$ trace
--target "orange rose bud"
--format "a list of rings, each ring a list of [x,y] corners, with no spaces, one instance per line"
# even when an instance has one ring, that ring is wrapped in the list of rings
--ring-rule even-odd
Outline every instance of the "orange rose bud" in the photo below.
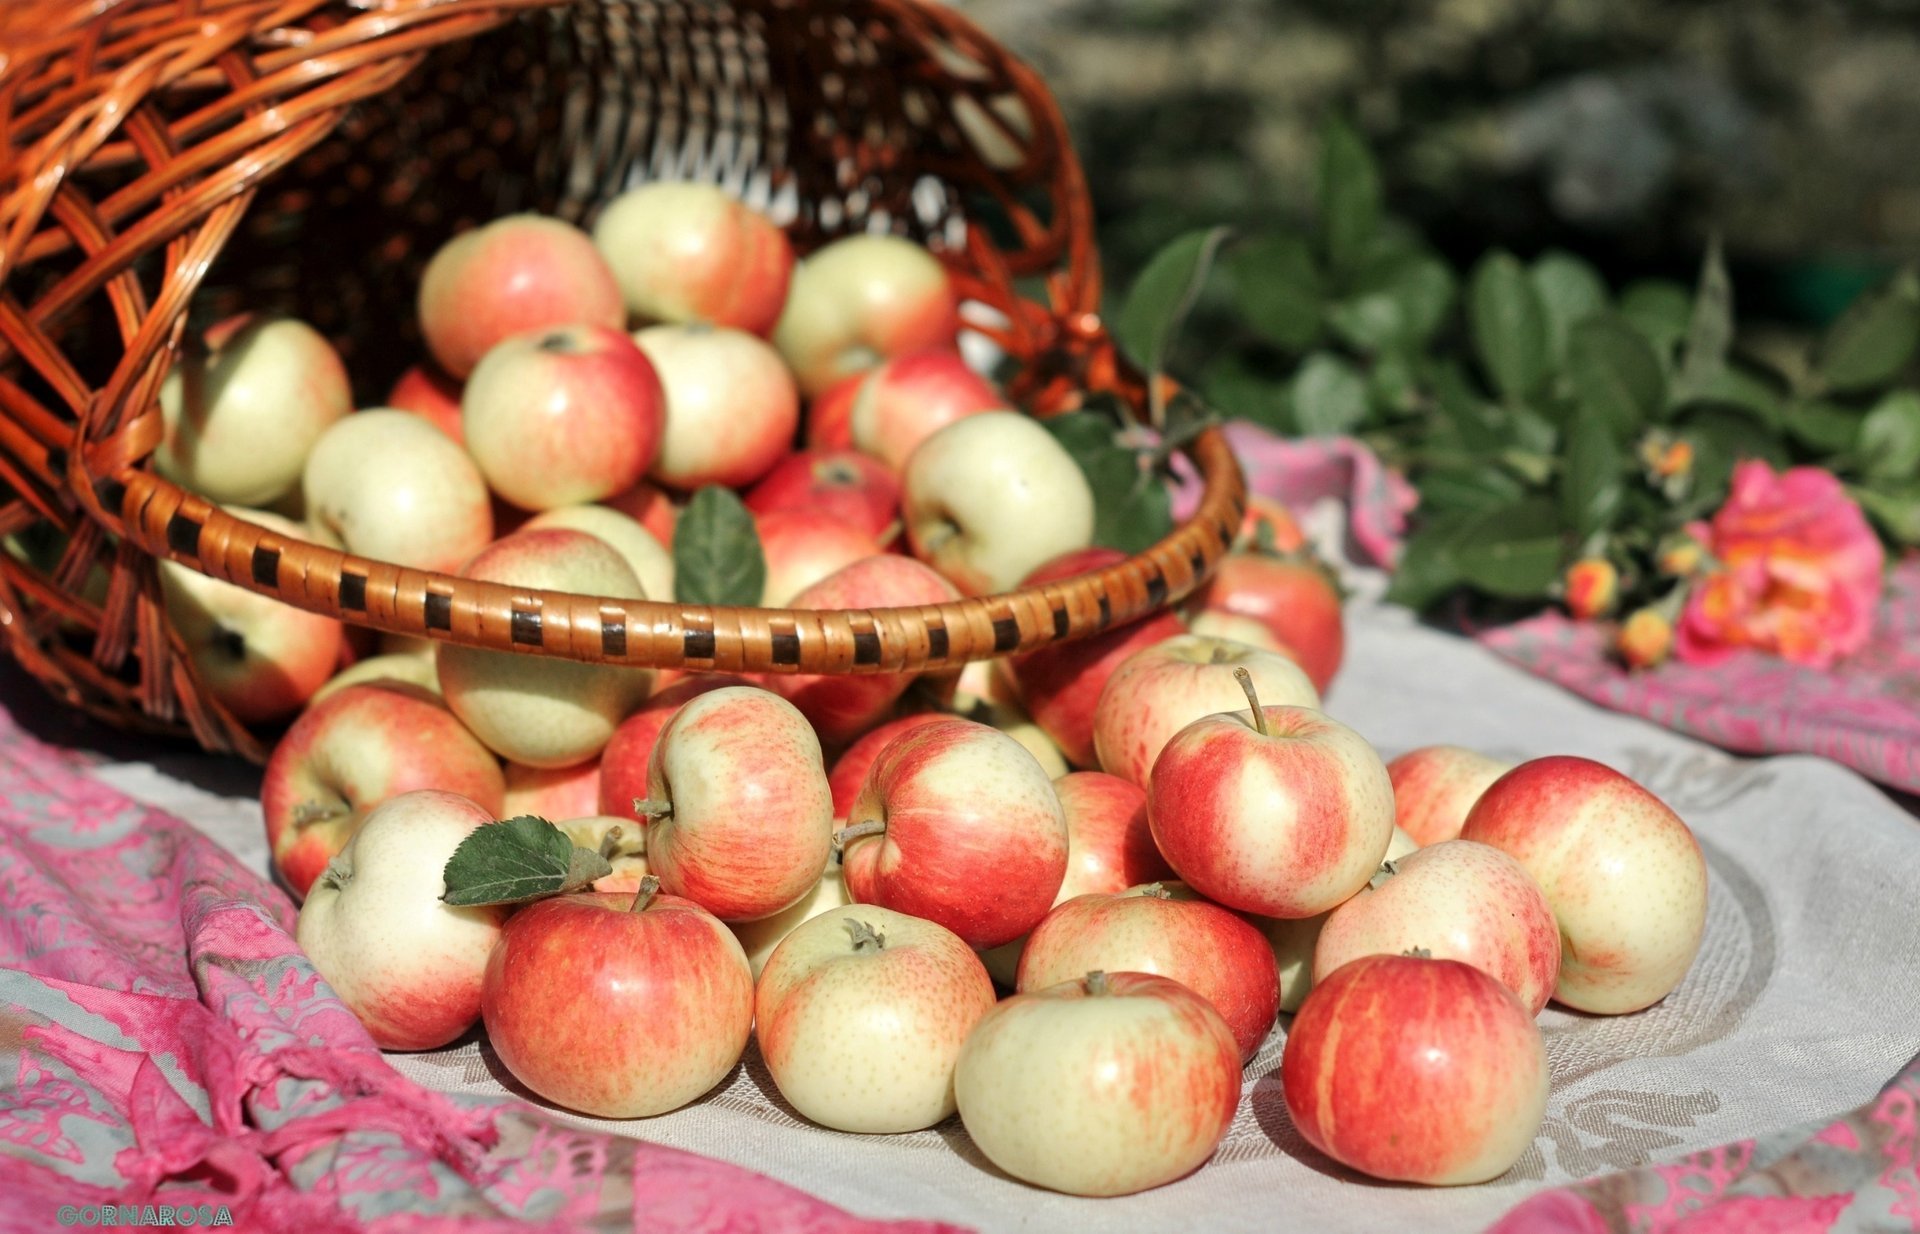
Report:
[[[1666,660],[1672,648],[1674,632],[1670,619],[1651,606],[1634,611],[1622,624],[1616,637],[1616,647],[1625,662],[1632,668],[1651,668]]]
[[[1655,475],[1661,478],[1668,478],[1685,475],[1690,471],[1693,461],[1693,449],[1689,441],[1683,440],[1675,440],[1664,449],[1654,463],[1653,468]]]
[[[1663,575],[1680,579],[1690,578],[1699,573],[1708,561],[1705,547],[1696,537],[1682,533],[1671,537],[1661,543],[1657,554],[1656,568]]]
[[[1569,566],[1564,577],[1565,602],[1574,617],[1584,620],[1596,618],[1610,612],[1618,599],[1618,573],[1613,564],[1602,558],[1583,558]]]

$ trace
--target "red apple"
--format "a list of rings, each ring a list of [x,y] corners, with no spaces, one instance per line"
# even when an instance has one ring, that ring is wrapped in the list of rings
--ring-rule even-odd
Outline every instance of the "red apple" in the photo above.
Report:
[[[762,604],[782,608],[808,587],[859,561],[881,555],[885,550],[871,534],[819,510],[785,509],[756,516],[755,523],[766,565]]]
[[[389,392],[384,405],[420,416],[432,423],[455,441],[464,443],[464,433],[461,421],[462,383],[446,375],[429,361],[415,365],[404,372]]]
[[[1457,838],[1472,807],[1486,789],[1514,766],[1458,746],[1436,745],[1411,750],[1386,764],[1394,787],[1397,824],[1420,846]]]
[[[418,301],[419,320],[433,358],[452,378],[464,378],[494,345],[515,334],[572,324],[618,328],[625,326],[625,309],[615,277],[585,233],[561,220],[528,214],[503,217],[452,239],[434,254],[421,279]]]
[[[1532,1143],[1544,1116],[1550,1082],[1544,1041],[1534,1019],[1511,991],[1483,972],[1459,961],[1375,954],[1337,969],[1309,993],[1287,1035],[1281,1070],[1284,1095],[1293,1123],[1309,1143],[1345,1165],[1382,1179],[1444,1185],[1484,1182],[1505,1172]]]
[[[1265,623],[1279,642],[1292,649],[1318,691],[1326,691],[1340,665],[1344,651],[1344,626],[1339,590],[1324,566],[1309,556],[1287,558],[1259,553],[1228,553],[1197,597],[1198,605],[1253,617]]]
[[[1151,835],[1146,791],[1128,781],[1099,771],[1075,772],[1055,779],[1054,786],[1067,820],[1069,835],[1069,864],[1056,903],[1091,893],[1117,894],[1129,888],[1176,878]]]
[[[858,795],[873,764],[895,737],[920,726],[949,718],[944,712],[931,711],[907,714],[885,722],[861,735],[834,762],[829,773],[829,785],[836,819],[844,820]]]
[[[505,765],[505,788],[501,817],[533,815],[555,822],[600,814],[600,762],[595,758],[575,765],[557,768],[538,768],[510,762]]]
[[[634,802],[648,797],[648,769],[658,736],[681,705],[693,698],[719,688],[751,684],[744,678],[729,674],[702,674],[682,679],[657,692],[618,725],[600,756],[597,811],[588,811],[629,819],[634,818]]]
[[[658,484],[689,491],[711,483],[742,489],[768,472],[790,449],[799,422],[799,403],[793,380],[777,353],[763,340],[745,332],[697,324],[652,326],[632,336],[658,371],[667,398],[665,436],[650,475]]]
[[[603,207],[592,235],[621,286],[629,310],[641,320],[671,322],[703,321],[764,336],[771,330],[783,306],[795,257],[784,233],[766,217],[714,185],[658,181],[627,190]]]
[[[1006,400],[990,383],[971,369],[953,347],[940,347],[894,356],[866,375],[857,391],[849,418],[853,445],[897,473],[922,441],[953,421],[985,411],[1006,409]]]
[[[663,546],[671,546],[678,517],[678,510],[666,494],[650,483],[642,481],[624,493],[612,496],[600,503],[628,516],[641,524]]]
[[[817,394],[809,396],[805,442],[808,449],[841,452],[854,450],[851,421],[853,405],[865,376],[862,371],[837,381]]]
[[[899,485],[894,476],[875,460],[852,451],[807,450],[787,457],[754,486],[744,499],[748,509],[759,516],[787,510],[808,510],[879,539],[899,524]]]

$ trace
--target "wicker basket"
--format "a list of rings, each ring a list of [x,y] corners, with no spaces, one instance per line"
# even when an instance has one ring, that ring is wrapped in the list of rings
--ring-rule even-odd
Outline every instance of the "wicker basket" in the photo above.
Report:
[[[157,477],[148,463],[162,432],[156,392],[185,337],[240,308],[290,311],[335,339],[366,406],[419,351],[412,294],[426,257],[461,226],[529,208],[590,224],[593,207],[629,184],[666,176],[718,182],[771,210],[803,252],[843,233],[885,228],[928,244],[952,268],[965,298],[998,312],[982,329],[1020,363],[1008,393],[1036,415],[1054,414],[1093,390],[1142,393],[1098,320],[1099,279],[1084,181],[1053,101],[1036,75],[953,11],[918,0],[3,0],[0,32],[0,535],[36,540],[43,555],[0,553],[0,628],[14,657],[64,701],[117,724],[192,734],[204,747],[262,757],[263,743],[209,697],[165,615],[154,562],[159,556],[352,623],[490,648],[598,661],[737,671],[871,672],[937,668],[1071,638],[1136,618],[1192,591],[1230,544],[1243,510],[1243,480],[1217,433],[1192,448],[1207,487],[1199,512],[1167,539],[1127,562],[1048,586],[923,608],[838,612],[719,608],[538,592],[396,567],[277,536]]]

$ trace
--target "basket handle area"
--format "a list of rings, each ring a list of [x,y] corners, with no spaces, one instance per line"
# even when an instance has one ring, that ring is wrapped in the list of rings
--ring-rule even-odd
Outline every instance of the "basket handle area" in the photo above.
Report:
[[[1027,651],[1129,622],[1193,593],[1232,545],[1245,512],[1245,480],[1224,437],[1216,428],[1196,437],[1190,452],[1206,486],[1198,508],[1183,525],[1144,552],[1108,567],[1045,585],[932,606],[834,611],[709,606],[609,598],[536,590],[393,566],[271,533],[143,470],[123,472],[120,506],[126,538],[150,553],[298,607],[385,631],[510,652],[634,666],[755,673],[894,673],[956,668],[971,660]]]

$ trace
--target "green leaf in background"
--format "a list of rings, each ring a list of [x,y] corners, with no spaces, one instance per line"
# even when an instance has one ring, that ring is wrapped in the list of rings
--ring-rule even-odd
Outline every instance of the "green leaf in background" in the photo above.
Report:
[[[1561,514],[1580,541],[1608,527],[1620,507],[1623,490],[1623,455],[1610,423],[1598,416],[1583,415],[1576,418],[1569,433],[1560,486]]]
[[[1330,353],[1318,352],[1307,357],[1299,367],[1292,386],[1291,399],[1294,420],[1299,432],[1309,437],[1348,434],[1364,421],[1370,408],[1365,377],[1349,362]]]
[[[1771,432],[1783,427],[1786,413],[1782,394],[1772,383],[1738,364],[1730,364],[1693,394],[1692,402],[1733,407],[1750,413]]]
[[[1836,321],[1820,343],[1815,368],[1828,390],[1843,392],[1875,388],[1895,377],[1920,347],[1920,280],[1908,271],[1880,291],[1861,297]]]
[[[752,516],[733,492],[721,486],[711,485],[698,489],[676,521],[673,538],[675,599],[688,604],[755,606],[761,604],[766,576],[766,563]]]
[[[1259,372],[1240,354],[1231,351],[1222,354],[1209,364],[1202,375],[1200,386],[1207,402],[1229,417],[1246,419],[1282,434],[1291,435],[1298,431],[1293,421],[1287,380]]]
[[[1619,441],[1629,439],[1662,409],[1666,395],[1666,380],[1653,345],[1621,316],[1606,314],[1589,317],[1570,330],[1567,351],[1567,364],[1577,408],[1586,416],[1604,420]]]
[[[1475,466],[1430,469],[1422,474],[1419,484],[1422,511],[1480,513],[1512,505],[1525,495],[1525,487],[1512,474],[1493,464],[1482,464]]]
[[[612,871],[607,858],[592,850],[576,847],[566,834],[547,820],[529,814],[479,827],[462,840],[443,868],[444,902],[453,907],[518,903],[584,888]]]
[[[1219,227],[1184,234],[1157,252],[1133,283],[1114,324],[1114,334],[1127,355],[1149,374],[1165,372],[1167,356],[1186,316],[1210,272],[1214,257],[1228,230]]]
[[[1508,252],[1497,250],[1480,259],[1469,280],[1468,311],[1475,350],[1495,389],[1505,402],[1520,402],[1540,387],[1547,375],[1550,361],[1546,312],[1525,267]]]
[[[1863,414],[1850,408],[1821,400],[1795,400],[1784,407],[1784,424],[1788,433],[1803,444],[1825,453],[1840,453],[1852,450],[1860,439]]]
[[[1337,271],[1355,268],[1364,256],[1378,226],[1381,209],[1381,189],[1378,168],[1367,145],[1349,125],[1336,116],[1323,125],[1319,172],[1319,199],[1320,221],[1329,261]]]
[[[1454,553],[1465,532],[1474,523],[1475,515],[1453,512],[1440,512],[1424,520],[1424,524],[1405,543],[1387,593],[1387,600],[1423,612],[1463,583],[1464,579],[1454,559]]]
[[[1398,347],[1424,346],[1444,321],[1456,294],[1455,280],[1449,266],[1434,256],[1422,254],[1398,257],[1366,267],[1356,277],[1349,294],[1329,311],[1329,322],[1337,334],[1352,347],[1365,352],[1382,352]]]
[[[1096,412],[1077,412],[1049,419],[1043,424],[1077,462],[1088,481],[1095,500],[1094,543],[1130,553],[1141,552],[1172,531],[1171,496],[1167,486],[1155,472],[1143,465],[1143,452],[1118,443],[1114,422]]]
[[[1732,469],[1742,459],[1760,458],[1777,467],[1787,465],[1787,454],[1775,436],[1752,416],[1731,407],[1708,405],[1691,409],[1679,423],[1678,434],[1694,448],[1691,499],[1702,512],[1717,507],[1726,492]]]
[[[1517,504],[1476,516],[1462,531],[1451,556],[1464,581],[1492,595],[1513,599],[1535,599],[1545,597],[1560,575],[1566,551],[1554,506],[1543,498],[1531,498]]]
[[[1869,486],[1850,486],[1848,491],[1868,515],[1891,539],[1904,546],[1920,546],[1920,482],[1909,482]]]
[[[1685,287],[1667,280],[1642,280],[1628,285],[1619,296],[1618,313],[1646,338],[1664,362],[1674,354],[1675,349],[1686,336],[1692,313],[1692,299]]]
[[[1238,311],[1252,329],[1277,346],[1290,352],[1301,352],[1311,347],[1320,334],[1323,299],[1321,278],[1306,240],[1293,232],[1267,235],[1230,249],[1222,260]]]
[[[1608,307],[1609,292],[1604,280],[1589,263],[1564,251],[1554,250],[1541,255],[1528,269],[1536,294],[1546,313],[1550,354],[1557,359],[1566,356],[1570,331],[1577,325]]]
[[[1675,382],[1675,398],[1681,401],[1689,401],[1725,370],[1733,335],[1732,288],[1717,238],[1710,243],[1693,303]]]
[[[1920,393],[1913,390],[1898,390],[1887,395],[1867,414],[1859,428],[1859,449],[1865,474],[1876,479],[1911,479],[1920,468]]]

